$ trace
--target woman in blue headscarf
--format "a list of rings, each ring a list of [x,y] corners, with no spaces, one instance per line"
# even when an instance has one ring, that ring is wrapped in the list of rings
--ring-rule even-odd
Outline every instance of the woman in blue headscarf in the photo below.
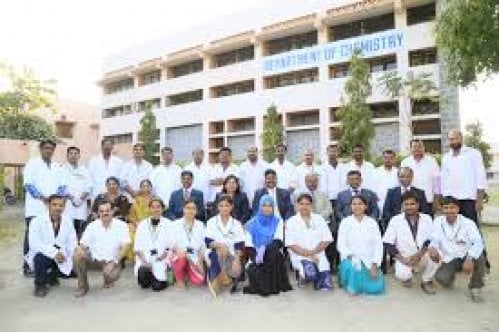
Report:
[[[282,220],[274,214],[275,208],[273,198],[269,195],[263,195],[260,200],[258,213],[246,224],[246,232],[245,245],[250,261],[247,269],[249,284],[242,290],[246,294],[258,294],[262,296],[277,294],[282,291],[287,291],[292,290],[284,262],[284,256],[282,252],[284,235],[284,229]]]

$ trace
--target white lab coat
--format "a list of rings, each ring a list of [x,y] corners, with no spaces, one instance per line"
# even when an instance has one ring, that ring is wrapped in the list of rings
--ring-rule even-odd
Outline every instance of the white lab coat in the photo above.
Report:
[[[199,167],[192,161],[190,164],[184,167],[184,170],[189,171],[193,173],[193,183],[192,187],[203,192],[204,205],[206,206],[206,204],[209,198],[210,192],[210,181],[211,167],[207,164],[202,163]]]
[[[123,164],[123,161],[119,158],[113,155],[110,156],[109,160],[105,161],[101,153],[100,155],[95,156],[90,160],[88,168],[89,173],[92,183],[92,198],[96,197],[100,194],[106,192],[106,180],[110,177],[114,177],[119,180]]]
[[[56,238],[51,220],[48,212],[38,217],[33,218],[30,223],[29,232],[29,250],[25,258],[26,261],[32,270],[34,270],[34,257],[39,253],[49,258],[53,259],[60,250],[66,259],[63,263],[57,263],[59,269],[64,275],[69,275],[73,267],[73,262],[72,257],[77,244],[77,237],[72,220],[62,216],[59,232]],[[56,249],[56,245],[61,249]]]
[[[340,224],[338,232],[338,239],[337,248],[341,256],[342,261],[350,256],[352,257],[352,262],[356,268],[360,270],[360,261],[369,269],[373,263],[380,267],[383,255],[383,244],[379,228],[377,222],[369,216],[364,216],[361,222],[360,222],[352,215],[343,219]]]
[[[227,246],[229,252],[232,257],[235,253],[234,245],[238,243],[244,243],[245,236],[243,227],[239,221],[231,217],[225,226],[223,224],[218,214],[208,220],[206,229],[205,238],[209,239],[222,243]]]
[[[181,218],[171,222],[171,230],[169,240],[169,245],[171,249],[181,249],[185,251],[189,248],[192,249],[192,253],[187,253],[187,257],[192,263],[197,264],[200,252],[202,252],[205,248],[205,227],[203,223],[197,220],[196,219],[192,228],[191,232],[188,232],[185,227],[185,222],[183,218]]]
[[[87,202],[80,199],[83,193],[88,193],[89,195],[92,191],[92,185],[89,173],[84,165],[78,165],[76,168],[69,164],[63,165],[62,170],[66,179],[68,194],[74,198],[74,204],[71,200],[67,200],[64,213],[69,219],[86,220],[88,216]]]
[[[383,211],[384,204],[386,197],[388,189],[399,186],[398,173],[398,168],[394,167],[390,170],[386,170],[384,166],[379,166],[375,171],[374,175],[377,182],[376,189],[376,194],[378,198],[378,207],[380,211]]]
[[[152,172],[150,177],[155,195],[161,198],[166,207],[168,206],[170,199],[171,193],[177,189],[181,188],[181,175],[182,169],[176,164],[172,163],[168,167],[163,164],[156,166]]]
[[[140,222],[138,225],[135,236],[134,251],[137,252],[142,252],[148,263],[151,263],[153,274],[158,281],[166,281],[166,268],[167,270],[166,258],[158,262],[155,258],[163,254],[169,247],[168,242],[171,230],[171,221],[165,218],[161,218],[157,227],[155,229],[151,223],[151,219],[147,218]],[[143,264],[143,261],[136,256],[134,268],[134,273],[136,277],[139,269]],[[156,250],[157,254],[154,258],[151,254],[151,250]]]
[[[24,185],[33,185],[41,195],[48,198],[51,195],[56,194],[60,187],[66,186],[65,179],[60,165],[52,160],[50,167],[39,157],[29,160],[25,167],[23,175],[24,175]],[[35,198],[28,192],[26,192],[25,205],[25,217],[33,217],[42,215],[49,212],[44,202],[39,199]]]
[[[310,250],[315,249],[320,242],[332,242],[333,240],[332,235],[325,220],[318,214],[311,213],[310,227],[307,227],[307,225],[299,213],[286,221],[286,235],[285,242],[286,248],[295,245]],[[291,262],[294,270],[298,270],[301,276],[304,276],[302,261],[305,257],[300,256],[291,250],[289,250]],[[316,255],[318,260],[317,265],[319,271],[321,272],[330,270],[330,266],[324,251],[323,251]]]
[[[277,176],[277,187],[289,190],[291,188],[295,189],[297,185],[297,181],[296,166],[289,161],[285,159],[282,165],[276,158],[269,166],[276,172]]]
[[[390,221],[388,227],[383,237],[383,242],[389,244],[395,245],[397,249],[403,257],[409,257],[417,253],[423,246],[425,242],[430,241],[433,229],[433,220],[429,215],[423,214],[419,214],[418,226],[417,228],[416,239],[414,239],[404,213],[394,216]],[[419,265],[414,267],[414,269],[422,269],[422,280],[425,282],[430,281],[438,268],[438,264],[434,263],[426,254],[422,259]],[[395,262],[395,275],[397,279],[404,281],[411,279],[413,276],[413,269],[397,260]]]
[[[140,188],[140,182],[146,179],[150,179],[153,169],[152,164],[145,160],[142,160],[138,165],[134,160],[130,160],[124,164],[121,172],[120,179],[121,180],[120,187],[124,188],[129,185],[134,191],[138,191]]]
[[[249,160],[245,160],[239,167],[239,175],[241,183],[241,190],[246,193],[250,206],[252,205],[254,194],[257,190],[263,188],[265,183],[265,172],[269,167],[267,163],[262,160],[258,160],[256,164],[252,164]]]
[[[218,165],[213,166],[210,177],[210,181],[213,180],[220,178],[225,178],[230,175],[233,175],[239,178],[239,168],[238,166],[234,164],[230,164],[227,168],[224,169],[221,164],[216,164]],[[214,202],[216,198],[216,194],[220,192],[221,192],[223,186],[221,185],[219,186],[211,186],[211,190],[210,195],[208,202]]]

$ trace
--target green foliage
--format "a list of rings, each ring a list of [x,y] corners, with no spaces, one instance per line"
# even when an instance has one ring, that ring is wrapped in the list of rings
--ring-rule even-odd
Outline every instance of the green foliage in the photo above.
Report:
[[[276,106],[273,104],[267,108],[267,112],[266,116],[264,120],[263,131],[261,135],[262,144],[263,148],[263,158],[268,162],[272,162],[275,158],[275,149],[276,145],[283,142],[283,133],[284,131]]]
[[[156,124],[156,117],[153,112],[150,104],[148,103],[146,106],[144,114],[140,122],[140,129],[138,134],[140,141],[144,144],[145,148],[145,154],[144,159],[148,161],[153,164],[157,164],[158,162],[157,154],[158,154],[156,141],[158,140],[158,130]]]
[[[499,72],[499,2],[495,0],[448,0],[443,4],[440,14],[437,19],[436,32],[436,42],[441,55],[446,64],[446,76],[450,82],[457,85],[466,86],[476,81],[478,75],[483,73],[487,75]]]
[[[344,91],[342,98],[342,105],[339,110],[338,114],[341,122],[341,138],[339,144],[342,154],[349,154],[354,145],[359,144],[364,146],[367,160],[369,159],[370,149],[370,142],[374,136],[374,126],[371,120],[372,116],[371,111],[367,103],[367,98],[371,95],[372,89],[370,81],[370,72],[368,64],[360,56],[360,50],[356,50],[351,58],[349,69],[351,75],[345,84]]]
[[[35,140],[39,141],[45,139],[56,139],[53,127],[40,117],[29,114],[8,114],[0,117],[0,138],[16,139],[23,140]]]
[[[472,147],[480,151],[482,155],[483,161],[486,169],[489,169],[492,165],[493,160],[493,156],[490,151],[491,147],[487,142],[483,141],[483,131],[482,124],[477,120],[473,122],[468,124],[465,126],[466,131],[464,141],[465,145]]]
[[[0,116],[10,115],[14,116],[31,112],[42,108],[51,109],[56,95],[55,91],[51,86],[56,82],[52,80],[46,81],[42,81],[37,78],[32,70],[25,68],[21,71],[17,71],[11,66],[0,63],[0,77],[7,81],[7,89],[4,91],[0,91]]]
[[[392,71],[393,72],[388,72],[381,76],[378,82],[378,86],[382,88],[385,94],[392,99],[403,98],[409,98],[413,101],[419,101],[427,99],[431,101],[438,102],[439,100],[438,93],[438,89],[432,79],[432,73],[421,73],[416,75],[412,72],[408,72],[405,78],[401,77],[398,72]]]

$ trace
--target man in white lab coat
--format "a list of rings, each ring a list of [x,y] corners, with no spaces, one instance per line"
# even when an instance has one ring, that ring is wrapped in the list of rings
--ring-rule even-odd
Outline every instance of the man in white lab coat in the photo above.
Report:
[[[123,163],[121,159],[113,155],[112,153],[114,145],[112,140],[108,138],[104,138],[101,142],[101,154],[95,156],[90,160],[88,169],[92,184],[92,200],[100,194],[106,192],[106,182],[109,177],[114,177],[119,179]]]
[[[297,187],[296,189],[297,193],[304,193],[308,191],[305,180],[305,177],[309,174],[314,173],[319,176],[319,189],[323,191],[327,185],[327,181],[325,173],[321,165],[315,164],[315,153],[310,149],[308,149],[304,152],[303,161],[301,164],[296,167],[297,181]]]
[[[193,175],[193,188],[199,190],[203,192],[204,206],[205,208],[210,194],[210,175],[211,169],[210,165],[206,162],[204,162],[204,152],[202,148],[197,148],[192,152],[193,160],[191,163],[184,167],[184,170],[190,171]]]
[[[67,147],[67,163],[62,168],[68,187],[68,200],[65,207],[64,215],[73,221],[78,238],[80,237],[83,230],[84,223],[86,222],[88,215],[88,204],[87,200],[92,190],[90,176],[85,166],[79,164],[80,154],[80,148],[73,146]]]
[[[223,184],[227,176],[233,175],[239,178],[239,167],[232,162],[232,150],[228,147],[221,147],[219,154],[219,164],[214,165],[210,176],[210,180],[211,190],[210,197],[208,200],[209,203],[213,203],[216,198],[216,194],[222,191]]]
[[[38,297],[45,297],[48,292],[48,286],[59,286],[58,278],[59,274],[70,275],[73,266],[72,257],[74,250],[77,245],[76,233],[71,220],[62,215],[65,205],[65,197],[57,195],[52,195],[48,197],[48,212],[40,215],[33,218],[29,230],[29,240],[30,246],[29,251],[25,258],[26,261],[35,274],[35,288],[34,295]]]
[[[239,167],[239,174],[241,185],[241,190],[246,193],[250,206],[252,206],[252,202],[254,197],[254,193],[259,189],[263,187],[265,183],[265,172],[268,167],[267,163],[263,160],[259,159],[258,154],[258,148],[255,146],[250,146],[247,150],[247,160],[242,163]]]
[[[297,184],[296,166],[292,163],[286,158],[287,148],[288,147],[284,144],[281,143],[276,146],[275,151],[276,159],[270,164],[270,168],[274,169],[277,174],[277,187],[289,190],[291,195],[296,188]]]
[[[172,192],[180,188],[181,188],[181,175],[182,169],[174,163],[174,158],[173,149],[168,146],[161,148],[161,152],[163,163],[155,167],[150,178],[152,183],[154,192],[157,197],[161,198],[164,204],[168,204]]]
[[[153,171],[153,167],[151,163],[144,159],[145,153],[145,146],[141,143],[136,143],[133,147],[133,158],[129,161],[124,164],[121,172],[120,179],[120,186],[129,196],[131,198],[135,197],[138,193],[140,188],[140,183],[144,180],[149,180]]]
[[[378,207],[381,212],[383,209],[385,200],[388,190],[394,187],[397,187],[399,183],[398,174],[398,169],[395,165],[396,161],[396,152],[390,149],[386,149],[388,150],[383,151],[383,165],[379,166],[375,171],[375,175],[377,183],[376,188],[376,192],[378,199]]]
[[[364,188],[376,192],[376,178],[375,169],[374,165],[370,162],[364,159],[364,148],[361,144],[356,144],[352,149],[352,160],[346,164],[346,169],[345,176],[350,171],[353,170],[359,171],[363,180],[362,184]],[[348,184],[347,176],[343,180]]]
[[[43,215],[48,212],[47,207],[48,201],[48,197],[54,194],[67,195],[67,186],[59,164],[51,160],[57,144],[51,140],[44,140],[39,143],[40,156],[29,160],[24,169],[24,187],[26,192],[25,203],[25,220],[26,224],[23,248],[23,254],[26,255],[29,249],[29,243],[28,238],[30,221],[35,217]],[[23,268],[23,272],[25,276],[33,276],[33,271],[30,270],[28,265],[24,261]]]
[[[419,199],[413,192],[409,191],[402,195],[403,213],[397,215],[392,218],[384,235],[383,241],[388,253],[395,258],[395,277],[403,282],[404,287],[412,287],[414,272],[418,271],[422,271],[421,278],[421,288],[427,294],[435,294],[432,281],[434,274],[439,266],[429,258],[428,251],[433,228],[433,219],[427,214],[419,213]]]

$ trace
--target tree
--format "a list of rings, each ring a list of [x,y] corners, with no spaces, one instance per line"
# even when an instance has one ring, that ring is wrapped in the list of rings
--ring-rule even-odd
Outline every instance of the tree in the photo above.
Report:
[[[55,81],[40,81],[31,70],[26,68],[20,71],[16,71],[13,67],[0,63],[0,78],[6,81],[6,88],[0,92],[0,138],[35,140],[40,140],[50,138],[55,138],[53,127],[46,122],[43,118],[35,115],[35,111],[46,110],[53,110],[53,105],[56,94],[55,90],[51,86]]]
[[[466,125],[466,131],[464,139],[464,144],[468,146],[472,147],[480,151],[482,155],[484,164],[486,169],[489,169],[492,165],[493,160],[493,156],[490,152],[491,146],[483,140],[483,128],[481,122],[477,120],[473,122]]]
[[[425,100],[428,100],[432,102],[439,102],[440,99],[437,87],[432,79],[432,73],[420,73],[416,75],[410,71],[407,74],[405,78],[401,77],[397,72],[392,72],[388,72],[381,76],[378,82],[378,86],[382,88],[385,95],[392,99],[407,98],[410,102],[410,111],[413,111],[415,103]],[[401,121],[412,137],[413,129],[411,118],[411,116],[404,116],[402,113]]]
[[[158,160],[157,153],[158,153],[157,148],[158,130],[156,124],[156,117],[152,111],[152,107],[150,103],[147,103],[145,109],[144,115],[140,121],[140,129],[138,135],[140,141],[144,144],[145,148],[145,154],[144,159],[148,161],[153,164],[157,164]]]
[[[499,3],[495,0],[448,0],[443,3],[437,20],[436,31],[436,42],[441,56],[445,64],[447,80],[451,83],[457,85],[466,86],[476,81],[478,74],[488,75],[499,72]]]
[[[346,154],[350,152],[354,145],[359,144],[363,145],[365,149],[366,158],[369,158],[370,152],[370,142],[374,136],[374,126],[371,120],[372,116],[370,108],[367,104],[367,98],[371,95],[372,89],[370,81],[370,70],[368,64],[360,57],[361,51],[356,49],[351,59],[349,67],[350,77],[345,83],[344,94],[341,99],[343,104],[340,108],[338,114],[340,121],[341,138],[339,143],[342,153]]]
[[[263,130],[261,136],[262,143],[263,149],[263,158],[268,162],[272,162],[275,158],[275,149],[276,145],[283,142],[283,133],[284,131],[276,106],[273,104],[267,108],[267,112],[266,116],[264,120]]]

